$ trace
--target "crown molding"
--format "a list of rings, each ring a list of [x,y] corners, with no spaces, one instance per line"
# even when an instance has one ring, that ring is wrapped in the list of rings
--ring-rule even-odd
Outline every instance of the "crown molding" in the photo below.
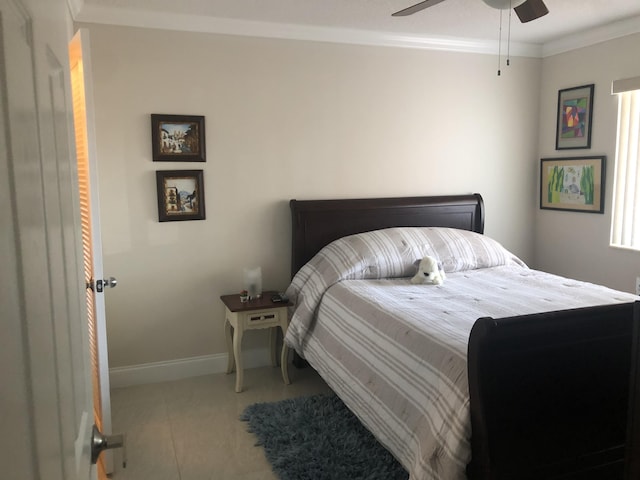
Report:
[[[67,4],[70,12],[71,12],[72,18],[75,19],[84,6],[84,0],[67,0]]]
[[[249,21],[181,14],[173,14],[107,7],[88,4],[73,18],[77,22],[194,32],[282,39],[289,39],[361,45],[397,47],[486,54],[495,55],[498,49],[498,42],[467,38],[459,38],[439,36],[415,36],[384,32],[374,32],[370,31]],[[510,48],[512,56],[540,57],[542,49],[540,45],[513,42]]]
[[[461,38],[438,36],[418,36],[360,30],[272,23],[218,18],[214,17],[146,11],[84,4],[84,0],[68,0],[69,4],[74,6],[74,21],[79,22],[204,33],[312,41],[347,44],[409,48],[495,55],[498,49],[498,42],[469,38]],[[512,56],[543,58],[609,40],[640,32],[640,16],[585,31],[576,33],[547,43],[543,45],[517,42],[511,42],[510,51]]]
[[[542,48],[542,56],[547,57],[563,53],[596,44],[634,34],[640,33],[640,16],[636,16],[586,31],[578,32],[544,44]]]

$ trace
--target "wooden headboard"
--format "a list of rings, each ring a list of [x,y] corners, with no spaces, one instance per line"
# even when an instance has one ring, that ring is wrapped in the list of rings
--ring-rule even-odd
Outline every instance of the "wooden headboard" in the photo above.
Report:
[[[468,195],[410,197],[326,200],[290,200],[292,219],[292,252],[291,277],[323,247],[336,239],[349,235],[391,227],[432,226],[457,228],[483,233],[484,229],[484,204],[480,194]]]

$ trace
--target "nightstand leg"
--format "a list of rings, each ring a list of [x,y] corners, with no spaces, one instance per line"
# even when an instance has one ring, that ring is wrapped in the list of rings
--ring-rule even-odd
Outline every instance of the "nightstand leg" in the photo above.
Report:
[[[232,338],[232,330],[233,330],[229,321],[225,319],[225,333],[228,355],[228,361],[226,373],[229,374],[233,372],[234,368],[234,358]]]
[[[270,343],[271,363],[272,367],[277,367],[277,351],[276,353],[277,347],[277,331],[278,333],[277,327],[272,327],[274,328],[270,328]]]
[[[243,333],[243,328],[235,328],[233,338],[233,350],[235,359],[236,367],[236,384],[235,389],[236,393],[240,393],[242,391],[243,379],[243,362],[241,349],[241,345]]]
[[[287,346],[284,342],[284,337],[286,333],[286,329],[281,327],[283,334],[283,343],[281,355],[281,370],[284,383],[288,385],[291,383],[289,378],[288,369],[288,354],[289,350]]]

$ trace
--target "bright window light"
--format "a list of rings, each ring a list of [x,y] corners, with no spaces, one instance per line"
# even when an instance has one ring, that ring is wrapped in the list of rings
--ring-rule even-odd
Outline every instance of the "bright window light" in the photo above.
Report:
[[[618,118],[617,141],[613,194],[613,207],[610,246],[636,250],[640,250],[640,77],[612,82],[612,93],[618,95]]]

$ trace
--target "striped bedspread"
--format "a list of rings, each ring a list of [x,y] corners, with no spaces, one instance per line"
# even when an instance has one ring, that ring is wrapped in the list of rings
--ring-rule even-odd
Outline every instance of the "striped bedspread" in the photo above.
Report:
[[[414,229],[391,229],[345,237],[326,247],[297,274],[287,292],[294,301],[291,324],[284,341],[304,356],[363,423],[409,472],[412,480],[435,479],[452,480],[465,478],[465,468],[471,457],[469,402],[466,359],[469,334],[474,321],[481,316],[501,317],[561,309],[637,300],[633,295],[532,270],[494,241],[481,235],[449,229],[418,228]],[[415,270],[414,261],[427,254],[436,257],[444,266],[448,276],[443,285],[412,285],[409,281]]]

